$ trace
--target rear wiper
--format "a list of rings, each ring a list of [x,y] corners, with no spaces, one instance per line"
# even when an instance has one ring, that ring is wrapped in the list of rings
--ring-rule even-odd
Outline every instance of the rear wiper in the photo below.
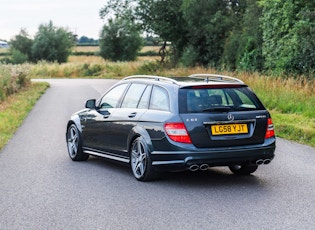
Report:
[[[213,111],[222,112],[227,112],[231,110],[231,107],[227,106],[216,106],[214,107],[203,109],[204,112],[215,112]]]

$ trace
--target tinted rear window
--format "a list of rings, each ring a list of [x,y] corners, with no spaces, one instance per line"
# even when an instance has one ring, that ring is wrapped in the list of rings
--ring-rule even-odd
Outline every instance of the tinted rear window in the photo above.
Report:
[[[253,92],[246,87],[216,88],[194,87],[192,88],[186,88],[180,89],[179,94],[179,99],[180,113],[193,113],[217,111],[219,112],[238,111],[254,110],[258,110],[265,109],[261,103],[257,98]]]

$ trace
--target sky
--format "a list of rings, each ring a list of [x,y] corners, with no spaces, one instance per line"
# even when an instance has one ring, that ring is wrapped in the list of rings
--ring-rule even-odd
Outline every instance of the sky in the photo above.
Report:
[[[18,35],[21,29],[26,29],[29,35],[33,38],[41,24],[48,24],[51,20],[54,26],[64,28],[73,33],[78,35],[78,39],[82,36],[86,36],[90,38],[97,39],[104,23],[102,19],[100,19],[99,14],[100,9],[106,4],[106,0],[28,0],[1,0],[0,5],[0,40],[6,40],[8,41]]]

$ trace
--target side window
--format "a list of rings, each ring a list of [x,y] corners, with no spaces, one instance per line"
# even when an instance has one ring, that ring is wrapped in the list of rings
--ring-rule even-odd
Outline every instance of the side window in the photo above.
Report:
[[[150,103],[150,107],[148,108],[155,110],[169,111],[169,99],[168,94],[166,90],[160,87],[156,86],[154,86],[153,89]]]
[[[139,101],[146,87],[147,86],[143,84],[139,84],[133,83],[129,88],[123,100],[121,107],[124,108],[137,108]]]
[[[121,84],[110,90],[102,99],[99,107],[102,109],[107,108],[113,108],[117,107],[117,105],[119,101],[127,86],[127,84]]]
[[[140,109],[147,109],[149,104],[150,97],[152,86],[147,86],[147,87],[142,95],[142,96],[139,102],[138,107]]]

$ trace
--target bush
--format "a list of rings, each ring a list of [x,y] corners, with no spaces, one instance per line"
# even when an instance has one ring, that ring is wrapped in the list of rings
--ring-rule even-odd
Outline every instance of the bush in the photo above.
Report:
[[[25,54],[23,53],[18,50],[13,49],[12,52],[11,59],[11,63],[14,64],[20,64],[24,63],[28,61],[28,58],[27,54]]]
[[[12,58],[11,62],[15,64],[20,64],[27,61],[27,60],[30,61],[31,59],[31,49],[33,44],[33,40],[31,39],[26,31],[27,30],[22,29],[19,34],[14,37],[10,42],[10,49],[12,54]],[[23,57],[19,57],[20,54]]]
[[[157,72],[161,70],[161,63],[157,61],[155,62],[147,62],[140,66],[138,69],[136,74],[150,74],[154,75],[158,73]]]
[[[29,67],[25,65],[0,65],[0,101],[4,101],[8,96],[17,92],[28,85],[30,82],[30,80],[28,76],[29,71]]]
[[[86,63],[81,67],[80,74],[81,72],[81,76],[96,76],[100,75],[103,69],[103,68],[100,64],[96,64],[92,65]]]

